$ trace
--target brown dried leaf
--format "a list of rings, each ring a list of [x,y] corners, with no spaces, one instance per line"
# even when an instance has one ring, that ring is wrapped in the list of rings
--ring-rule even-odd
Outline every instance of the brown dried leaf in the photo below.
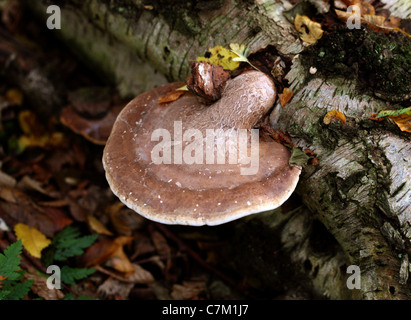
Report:
[[[42,186],[42,184],[34,179],[27,175],[26,175],[18,182],[17,187],[18,189],[23,190],[32,190],[36,191],[45,195],[48,195],[48,193]]]
[[[154,230],[151,234],[151,238],[154,245],[156,249],[158,254],[162,257],[164,257],[167,259],[165,272],[167,273],[169,269],[171,266],[171,251],[170,247],[167,242],[166,238],[159,232]]]
[[[278,93],[280,103],[283,108],[290,100],[293,96],[293,92],[288,88],[284,88],[283,91],[283,93],[279,94]]]
[[[341,112],[337,110],[330,110],[325,116],[323,120],[324,124],[329,125],[332,121],[339,120],[344,124],[346,123],[346,119],[345,115]]]
[[[66,198],[69,204],[70,212],[72,217],[77,221],[83,222],[87,221],[87,218],[88,214],[87,210],[80,206],[78,203],[77,199],[76,199],[70,195]]]
[[[262,125],[262,134],[264,135],[268,135],[277,142],[284,145],[289,145],[293,146],[292,140],[290,136],[286,133],[283,131],[279,129],[275,129],[270,126],[266,125]]]
[[[13,188],[15,187],[17,183],[16,179],[0,170],[0,186],[8,187],[9,188]]]
[[[181,97],[186,91],[180,90],[171,90],[173,91],[169,91],[165,96],[158,98],[158,101],[156,102],[160,103],[158,104],[171,102],[175,101]]]
[[[184,281],[182,285],[178,284],[174,284],[172,288],[171,297],[175,300],[189,300],[195,298],[202,292],[205,290],[205,283],[202,281]]]
[[[106,238],[98,241],[88,248],[81,258],[82,264],[86,267],[88,267],[101,264],[108,260],[113,253],[117,247],[115,244],[113,239]]]
[[[134,237],[121,236],[114,239],[104,239],[97,242],[87,249],[85,253],[82,257],[82,260],[85,266],[87,267],[101,264],[109,260],[109,265],[121,272],[125,272],[127,274],[134,272],[131,263],[126,255],[123,250],[123,246],[128,244],[133,241]]]
[[[389,116],[390,120],[391,118],[401,130],[402,131],[411,132],[411,115],[407,114],[403,114],[401,115],[393,116]]]
[[[64,108],[61,114],[60,119],[61,122],[75,132],[81,135],[88,140],[96,144],[101,145],[105,144],[110,134],[113,125],[118,115],[125,105],[123,103],[113,106],[103,118],[98,118],[90,119],[78,113],[73,106],[68,106]]]
[[[155,280],[152,274],[148,271],[143,268],[140,265],[136,264],[132,264],[134,269],[133,273],[129,274],[128,280],[134,283],[139,284],[148,284],[154,282]]]
[[[49,207],[45,206],[47,207],[41,207],[42,212],[46,215],[53,221],[54,227],[55,232],[62,230],[64,228],[69,225],[73,223],[73,220],[66,216],[65,212],[63,209],[56,207]]]
[[[38,275],[33,274],[29,273],[26,273],[24,277],[28,280],[34,280],[33,284],[30,289],[40,297],[46,300],[58,300],[64,298],[64,296],[63,292],[58,289],[49,289],[47,286],[47,279]]]
[[[123,282],[117,279],[109,278],[108,279],[104,281],[104,283],[99,286],[97,290],[99,294],[100,295],[101,295],[105,298],[112,298],[110,299],[116,298],[127,299],[129,295],[131,290],[134,286],[134,284],[133,283]]]
[[[360,7],[361,13],[363,15],[373,15],[375,14],[375,10],[373,6],[370,3],[363,0],[351,0],[350,3],[350,5],[356,5]]]
[[[32,199],[24,193],[19,190],[13,188],[1,187],[0,190],[0,198],[7,202],[0,201],[0,216],[11,228],[18,222],[26,224],[29,226],[37,229],[49,237],[53,237],[56,231],[54,222],[44,211],[41,207],[34,203]]]
[[[125,253],[122,246],[118,246],[112,254],[107,262],[107,265],[114,268],[116,270],[120,272],[125,273],[125,276],[128,277],[134,272],[134,267]]]
[[[108,230],[98,219],[93,216],[89,215],[88,214],[87,219],[88,223],[91,229],[95,232],[99,234],[103,234],[106,235],[111,236],[114,234]]]
[[[384,121],[384,118],[380,117],[382,118],[377,118],[375,117],[379,114],[377,113],[370,113],[370,120],[378,122]]]
[[[112,224],[116,231],[121,235],[131,235],[132,232],[142,227],[146,222],[144,218],[125,206],[120,201],[115,203],[108,208],[108,213]]]

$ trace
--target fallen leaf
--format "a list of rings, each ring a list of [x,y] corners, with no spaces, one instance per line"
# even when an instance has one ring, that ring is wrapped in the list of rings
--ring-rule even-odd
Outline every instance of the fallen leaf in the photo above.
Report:
[[[411,132],[411,115],[405,114],[401,115],[395,116],[389,116],[390,120],[391,118],[401,130],[402,131]]]
[[[105,238],[107,239],[102,239],[98,241],[88,248],[81,258],[83,266],[88,267],[98,265],[103,263],[108,260],[113,252],[115,251],[116,247],[113,239]]]
[[[34,257],[41,258],[41,251],[45,248],[51,244],[51,241],[44,236],[41,232],[34,228],[33,228],[21,223],[15,224],[14,230],[16,234],[18,240],[22,240],[23,247]]]
[[[385,16],[375,15],[375,11],[373,6],[369,3],[357,0],[352,2],[352,4],[359,6],[360,10],[361,23],[368,26],[371,29],[377,32],[383,32],[387,33],[393,31],[402,33],[406,36],[411,37],[406,31],[400,28],[401,24],[401,19],[394,16],[389,16],[387,20]],[[347,21],[355,12],[355,10],[352,12],[347,12],[342,10],[334,9],[339,19],[343,21]]]
[[[370,120],[380,122],[384,120],[384,118],[377,118],[378,114],[379,113],[370,113]]]
[[[211,64],[218,65],[222,66],[225,70],[234,70],[238,68],[240,64],[240,62],[234,60],[234,58],[238,58],[237,54],[221,46],[215,46],[217,47],[210,48],[206,55],[208,57],[198,57],[196,60],[200,62],[203,61],[207,62]]]
[[[18,113],[18,118],[20,127],[24,134],[18,138],[19,151],[24,151],[28,147],[36,147],[45,148],[49,146],[53,146],[53,147],[61,145],[64,141],[64,137],[63,133],[59,132],[46,132],[34,113],[29,110],[25,110]]]
[[[165,96],[158,98],[157,102],[160,104],[163,103],[167,103],[175,101],[183,95],[186,91],[177,89],[175,90],[169,91]]]
[[[19,190],[14,188],[0,187],[0,198],[6,201],[0,201],[0,216],[11,228],[18,222],[28,225],[37,229],[42,233],[49,237],[53,237],[55,232],[57,231],[55,222],[48,216],[40,206],[33,202],[32,198]]]
[[[120,272],[124,273],[126,277],[129,277],[134,271],[134,270],[133,266],[123,249],[124,248],[120,246],[115,249],[115,250],[112,254],[109,259],[106,263],[109,266]]]
[[[114,234],[108,230],[98,219],[91,215],[88,215],[87,218],[88,223],[91,229],[97,233],[106,235],[111,236]]]
[[[244,44],[238,45],[240,44],[234,43],[229,44],[231,51],[235,53],[238,57],[237,57],[233,59],[234,61],[243,62],[249,62],[247,58],[248,53],[248,49],[246,48]]]
[[[117,279],[114,279],[110,277],[104,281],[98,288],[97,291],[98,293],[106,298],[111,298],[120,297],[123,299],[127,299],[134,285],[133,283],[123,282]]]
[[[315,158],[312,158],[310,164],[314,166],[317,166],[319,163],[319,161],[317,157],[313,157]]]
[[[155,281],[155,279],[151,273],[139,265],[134,263],[132,265],[134,269],[133,273],[131,273],[127,279],[132,282],[136,284],[147,284],[151,283]]]
[[[107,208],[107,211],[111,222],[114,228],[118,234],[127,236],[131,235],[132,231],[143,227],[146,221],[142,216],[135,214],[135,212],[130,209],[126,207],[119,201],[112,205]]]
[[[17,89],[10,89],[6,92],[5,96],[8,101],[14,105],[19,106],[20,106],[23,104],[23,100],[24,98],[22,92]]]
[[[279,129],[275,129],[270,126],[266,125],[263,125],[262,128],[261,133],[264,135],[268,135],[277,142],[281,144],[286,145],[294,146],[291,137],[283,131]]]
[[[200,281],[184,281],[182,285],[180,284],[174,284],[172,288],[171,297],[175,300],[187,300],[196,298],[197,296],[205,290],[205,286],[204,282]]]
[[[24,134],[32,136],[41,137],[44,133],[44,131],[38,120],[36,116],[32,111],[28,110],[24,110],[18,113],[18,119],[20,127]]]
[[[31,287],[31,290],[40,297],[46,300],[59,300],[65,297],[62,291],[58,289],[49,289],[47,286],[47,278],[42,277],[42,276],[29,273],[25,273],[24,277],[28,280],[34,280],[34,281]]]
[[[384,16],[372,15],[363,15],[363,18],[366,23],[376,26],[380,28],[384,28],[385,23],[385,19],[386,20]]]
[[[383,118],[389,116],[409,115],[411,115],[411,107],[407,107],[409,108],[405,108],[397,110],[383,110],[379,112],[378,113],[376,117],[378,119]]]
[[[366,15],[373,15],[375,14],[375,10],[373,6],[368,2],[361,0],[351,0],[349,4],[350,5],[355,5],[359,6],[361,14]]]
[[[36,191],[45,195],[48,195],[47,191],[43,189],[41,183],[26,175],[18,182],[17,187],[18,189],[27,191],[28,190],[32,190]]]
[[[118,271],[126,273],[126,276],[134,272],[134,268],[126,255],[123,250],[123,246],[128,244],[133,241],[134,237],[121,236],[114,239],[104,239],[97,242],[87,249],[85,253],[82,258],[83,262],[86,267],[97,265],[104,263],[108,261],[109,265],[114,268]]]
[[[380,121],[386,117],[388,117],[395,122],[398,127],[399,127],[401,131],[411,132],[411,107],[407,107],[409,108],[405,108],[397,110],[384,110],[379,112],[375,117],[376,121]]]
[[[233,61],[240,62],[245,62],[247,63],[256,70],[259,71],[261,71],[253,65],[248,59],[247,57],[248,53],[248,48],[246,48],[244,44],[238,45],[240,44],[234,43],[229,44],[231,51],[235,53],[238,57],[234,58],[233,57]]]
[[[115,270],[125,273],[125,276],[128,277],[134,272],[134,268],[132,264],[125,253],[123,247],[131,242],[135,238],[133,237],[120,236],[114,240],[114,244],[116,247],[114,251],[111,255],[108,262],[110,266],[111,264]]]
[[[341,112],[337,110],[330,110],[325,116],[323,120],[324,124],[329,125],[332,121],[336,120],[340,120],[344,125],[346,123],[346,119],[345,115]]]
[[[52,220],[55,232],[59,231],[71,224],[73,223],[73,220],[66,216],[65,212],[63,209],[56,207],[49,207],[45,206],[45,207],[41,206],[41,209],[44,214]]]
[[[17,183],[16,179],[0,170],[0,186],[8,187],[9,188],[13,188],[15,187]]]
[[[294,21],[294,25],[296,29],[300,34],[301,41],[302,40],[310,44],[314,44],[318,41],[317,40],[321,38],[323,34],[323,30],[321,28],[321,24],[318,23],[313,21],[309,18],[306,16],[302,16],[299,14],[297,14]]]
[[[158,254],[162,257],[166,258],[167,260],[165,268],[165,272],[166,274],[171,266],[171,251],[170,247],[167,242],[166,238],[159,232],[154,230],[151,234],[151,238]]]
[[[181,87],[175,90],[189,91],[189,88],[188,90],[187,85],[185,85]]]
[[[297,147],[293,147],[289,161],[289,163],[291,166],[296,165],[302,167],[306,165],[310,158],[310,157],[299,148]]]
[[[115,120],[116,120],[117,116],[123,108],[125,104],[121,103],[116,105],[111,108],[104,117],[89,118],[81,114],[71,105],[64,108],[61,114],[60,119],[61,123],[62,123],[76,133],[82,135],[86,139],[98,145],[104,145],[106,142],[110,133]]]
[[[282,107],[284,107],[290,100],[293,96],[293,92],[288,88],[284,88],[282,93],[277,96],[279,96],[279,100]]]
[[[310,164],[315,166],[319,164],[319,162],[318,158],[317,158],[315,153],[310,149],[304,149],[304,153],[310,157],[309,161],[309,165]]]

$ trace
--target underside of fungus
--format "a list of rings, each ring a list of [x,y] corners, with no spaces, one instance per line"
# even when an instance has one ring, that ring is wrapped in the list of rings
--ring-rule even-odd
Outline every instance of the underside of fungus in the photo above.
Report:
[[[162,86],[138,96],[127,105],[118,116],[104,150],[103,162],[108,182],[112,190],[124,204],[148,219],[167,224],[200,225],[216,225],[230,221],[252,214],[277,208],[289,197],[296,187],[301,168],[288,166],[290,152],[278,142],[261,140],[252,128],[271,109],[277,94],[272,80],[262,72],[248,71],[227,82],[220,99],[210,105],[203,104],[194,94],[188,93],[172,103],[160,104],[156,100],[169,92],[182,86],[182,83],[173,83]]]

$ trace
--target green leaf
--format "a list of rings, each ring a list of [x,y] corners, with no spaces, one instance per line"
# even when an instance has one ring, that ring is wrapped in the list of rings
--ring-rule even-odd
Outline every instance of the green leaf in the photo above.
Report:
[[[74,285],[76,280],[80,280],[87,277],[92,274],[96,271],[95,269],[83,268],[72,268],[65,265],[61,270],[61,281],[66,284],[70,285]]]
[[[0,300],[6,300],[8,295],[9,295],[10,291],[3,288],[4,289],[0,289]]]
[[[409,115],[411,115],[411,107],[407,107],[409,108],[406,108],[398,110],[386,110],[380,111],[376,117],[377,119],[380,118],[390,116],[396,116],[404,114]]]
[[[54,260],[63,261],[71,257],[82,255],[84,253],[84,249],[92,245],[98,237],[98,234],[94,234],[80,237],[80,232],[77,227],[69,226],[64,229],[57,234],[54,238],[52,243],[55,248]]]
[[[310,157],[303,152],[300,148],[294,147],[293,147],[291,156],[289,162],[290,166],[291,165],[305,166],[310,158]]]
[[[21,274],[16,271],[20,269],[19,264],[20,266],[21,257],[19,256],[22,252],[22,243],[19,239],[18,241],[10,245],[5,249],[4,254],[0,254],[0,275],[3,277],[7,277],[8,281],[16,280],[21,278]]]
[[[29,292],[34,280],[28,280],[23,282],[19,282],[24,278],[25,271],[21,269],[20,265],[21,257],[19,256],[22,252],[22,241],[18,239],[18,241],[10,245],[4,250],[4,254],[0,254],[0,274],[3,280],[1,282],[0,296],[0,300],[17,300],[21,299]]]
[[[73,293],[67,293],[62,300],[99,300],[94,298],[93,298],[86,296],[81,296],[75,297]]]
[[[2,299],[6,300],[19,300],[23,298],[30,291],[31,287],[34,282],[34,280],[26,280],[28,281],[21,282],[11,285],[7,287],[8,294]]]

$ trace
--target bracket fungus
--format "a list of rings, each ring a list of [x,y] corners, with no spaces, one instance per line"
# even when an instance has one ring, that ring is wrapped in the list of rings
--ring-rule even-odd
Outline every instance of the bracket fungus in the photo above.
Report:
[[[227,82],[219,100],[208,106],[202,102],[192,93],[187,93],[175,101],[165,104],[158,104],[158,98],[182,86],[182,83],[172,83],[164,85],[138,96],[127,105],[118,116],[104,150],[103,163],[109,185],[114,193],[127,206],[148,219],[167,224],[198,225],[219,225],[249,215],[278,208],[292,193],[298,183],[301,167],[289,167],[290,152],[282,145],[274,141],[260,138],[253,127],[273,106],[276,96],[276,89],[270,77],[259,71],[247,71]]]

